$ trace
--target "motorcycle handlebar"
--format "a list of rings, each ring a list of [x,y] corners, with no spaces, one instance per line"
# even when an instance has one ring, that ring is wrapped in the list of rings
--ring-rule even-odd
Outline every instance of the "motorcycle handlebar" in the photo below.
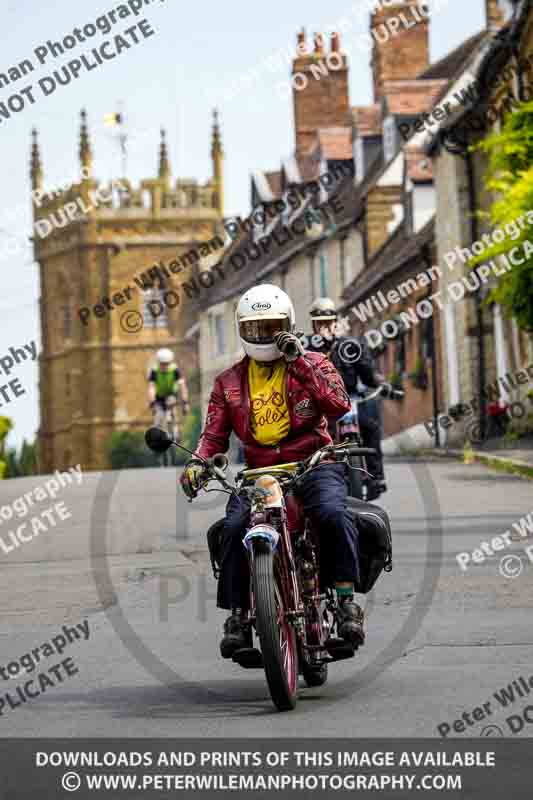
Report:
[[[361,447],[354,445],[350,445],[345,448],[349,456],[373,456],[377,455],[377,451],[372,448]]]
[[[373,456],[377,454],[377,451],[371,448],[362,447],[352,444],[348,444],[344,446],[328,446],[315,452],[311,458],[301,463],[301,467],[304,467],[304,472],[296,477],[297,481],[320,460],[321,456],[334,453],[342,458],[353,456]],[[204,460],[206,471],[206,478],[201,483],[201,488],[208,484],[210,479],[218,480],[223,487],[233,493],[236,491],[236,487],[228,483],[225,474],[229,464],[227,457],[223,454],[216,454],[212,457]],[[240,472],[237,479],[241,474]]]
[[[405,391],[401,389],[394,388],[390,383],[382,383],[379,388],[382,396],[388,399],[397,400],[402,400],[405,396]]]
[[[209,466],[215,469],[219,469],[223,471],[227,470],[229,462],[227,456],[221,453],[219,453],[206,460]]]
[[[390,393],[390,398],[395,400],[399,400],[404,398],[405,396],[405,391],[403,390],[396,389],[392,389]]]

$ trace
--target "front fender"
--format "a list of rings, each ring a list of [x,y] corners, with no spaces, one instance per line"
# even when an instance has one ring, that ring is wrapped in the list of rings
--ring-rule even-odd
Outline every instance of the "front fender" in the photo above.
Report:
[[[249,552],[253,552],[253,544],[255,540],[269,541],[273,552],[275,551],[279,543],[280,535],[278,531],[272,526],[266,523],[259,523],[251,528],[246,534],[243,540],[243,544]]]

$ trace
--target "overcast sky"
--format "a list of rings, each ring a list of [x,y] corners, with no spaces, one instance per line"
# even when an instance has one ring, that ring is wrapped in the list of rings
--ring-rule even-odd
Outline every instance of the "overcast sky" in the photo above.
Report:
[[[37,300],[39,293],[37,270],[30,252],[6,258],[2,252],[10,233],[30,234],[29,169],[30,130],[38,127],[46,185],[69,180],[76,174],[80,107],[85,106],[88,112],[97,177],[117,177],[120,171],[119,147],[102,119],[122,102],[131,137],[140,136],[129,157],[128,172],[132,180],[155,175],[160,125],[167,128],[172,174],[205,180],[211,176],[210,147],[211,111],[215,105],[220,109],[225,161],[225,214],[244,214],[249,208],[249,173],[252,168],[273,169],[293,150],[292,102],[280,85],[290,79],[287,59],[275,70],[276,53],[295,47],[296,32],[304,25],[309,33],[329,28],[343,15],[353,19],[354,0],[336,0],[335,4],[314,0],[271,0],[267,5],[210,2],[178,3],[174,0],[152,0],[138,17],[123,18],[106,37],[101,33],[66,54],[39,66],[33,50],[51,40],[55,41],[120,6],[120,2],[58,0],[45,6],[40,0],[3,0],[0,74],[29,57],[37,68],[28,76],[0,89],[0,103],[59,67],[145,17],[156,33],[128,50],[90,72],[83,70],[77,80],[46,97],[35,88],[35,103],[0,123],[2,195],[0,206],[0,266],[4,290],[0,302],[2,326],[0,358],[13,346],[40,340]],[[436,60],[484,26],[484,0],[448,0],[447,6],[433,18],[431,34],[431,61]],[[12,444],[33,436],[38,425],[38,363],[25,363],[12,372],[9,378],[19,377],[27,393],[0,408],[0,413],[14,418],[16,428],[8,443]],[[356,44],[356,34],[365,28],[355,22],[354,33],[341,41],[350,59],[350,89],[352,105],[371,101],[369,51]],[[241,78],[257,68],[259,75],[244,87]],[[242,82],[235,98],[227,95],[233,83]],[[10,220],[7,216],[22,205],[26,209]],[[270,68],[264,63],[270,56],[274,59]]]

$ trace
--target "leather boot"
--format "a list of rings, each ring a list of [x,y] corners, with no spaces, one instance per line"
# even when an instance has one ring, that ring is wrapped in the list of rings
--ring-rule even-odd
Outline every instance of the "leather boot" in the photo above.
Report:
[[[346,641],[356,647],[365,643],[364,622],[364,615],[362,609],[353,601],[353,597],[348,596],[339,602],[337,621],[338,623],[338,635]]]
[[[234,610],[230,617],[225,621],[223,630],[224,634],[220,644],[220,650],[222,657],[226,659],[231,658],[236,650],[253,646],[251,638],[244,624],[242,613],[238,610]]]

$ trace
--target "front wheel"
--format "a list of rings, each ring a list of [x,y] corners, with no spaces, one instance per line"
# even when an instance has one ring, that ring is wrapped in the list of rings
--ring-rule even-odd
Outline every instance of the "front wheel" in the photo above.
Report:
[[[292,710],[296,703],[298,676],[298,661],[294,628],[286,619],[286,611],[279,581],[274,572],[273,563],[274,557],[270,544],[265,542],[256,542],[254,549],[254,590],[256,611],[257,631],[260,641],[266,677],[272,699],[279,711]]]

